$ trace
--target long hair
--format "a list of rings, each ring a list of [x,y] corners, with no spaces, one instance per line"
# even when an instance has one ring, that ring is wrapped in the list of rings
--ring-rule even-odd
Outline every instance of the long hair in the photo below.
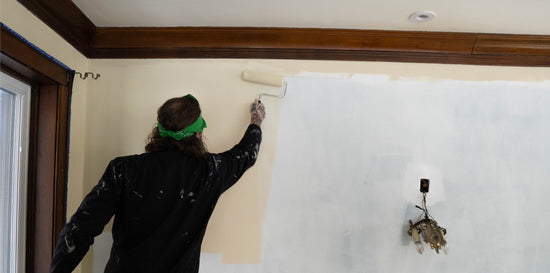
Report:
[[[169,99],[158,109],[157,116],[157,120],[165,129],[173,131],[178,131],[187,127],[196,121],[201,112],[199,104],[194,98],[185,96]],[[168,151],[171,150],[181,151],[192,156],[199,157],[203,157],[207,155],[207,150],[202,138],[197,138],[195,134],[184,138],[179,141],[170,137],[161,137],[157,126],[155,126],[149,136],[145,148],[146,152]]]

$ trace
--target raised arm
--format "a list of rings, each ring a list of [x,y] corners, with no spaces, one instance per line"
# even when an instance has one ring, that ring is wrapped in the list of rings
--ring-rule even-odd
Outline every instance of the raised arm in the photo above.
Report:
[[[223,153],[212,155],[211,162],[212,167],[217,174],[218,183],[220,183],[221,189],[221,194],[237,182],[247,169],[254,165],[257,158],[262,137],[262,132],[260,127],[262,122],[265,117],[265,107],[260,101],[255,100],[250,107],[251,119],[250,124],[240,142],[231,149]]]

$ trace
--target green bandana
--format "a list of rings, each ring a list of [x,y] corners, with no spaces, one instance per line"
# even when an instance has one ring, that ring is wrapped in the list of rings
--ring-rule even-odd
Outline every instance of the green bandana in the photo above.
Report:
[[[157,128],[158,126],[160,136],[165,137],[170,137],[179,140],[183,139],[183,138],[191,136],[197,132],[202,132],[204,128],[208,127],[207,126],[205,121],[202,117],[202,114],[199,114],[199,116],[196,121],[189,126],[179,131],[173,132],[175,131],[168,130],[163,127],[160,123],[157,123]],[[189,94],[184,97],[189,97],[193,99],[198,102],[198,100],[190,94]]]
[[[169,137],[173,138],[177,140],[180,140],[186,137],[192,136],[194,133],[203,131],[203,129],[207,127],[205,120],[202,118],[202,114],[200,114],[198,118],[194,123],[187,127],[179,131],[173,131],[165,129],[160,123],[157,123],[157,128],[158,126],[160,136],[165,137]]]
[[[195,97],[190,94],[187,94],[185,97],[191,98],[198,102],[198,101]]]

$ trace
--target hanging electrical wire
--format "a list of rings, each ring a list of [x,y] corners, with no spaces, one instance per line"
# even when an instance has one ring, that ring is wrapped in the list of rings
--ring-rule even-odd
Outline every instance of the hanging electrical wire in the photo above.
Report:
[[[439,226],[436,221],[429,213],[426,203],[426,197],[429,190],[429,179],[421,179],[421,186],[420,190],[423,194],[422,203],[422,207],[416,205],[414,206],[423,211],[415,223],[409,220],[410,227],[407,233],[412,236],[418,252],[422,255],[424,248],[420,239],[420,233],[427,244],[438,253],[441,248],[445,254],[448,254],[448,248],[445,236],[447,232],[446,229]]]

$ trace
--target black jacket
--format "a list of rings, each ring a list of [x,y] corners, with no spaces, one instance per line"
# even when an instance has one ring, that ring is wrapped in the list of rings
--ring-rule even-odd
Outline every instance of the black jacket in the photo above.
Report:
[[[177,151],[155,152],[117,158],[111,161],[99,182],[85,198],[76,212],[62,230],[59,241],[54,251],[50,272],[70,272],[76,267],[88,250],[95,237],[100,234],[113,215],[115,216],[112,232],[113,244],[109,260],[105,272],[126,272],[131,273],[148,272],[198,272],[201,245],[208,221],[221,194],[235,183],[256,160],[261,140],[261,128],[255,125],[250,125],[240,143],[228,151],[220,154],[210,154],[204,158],[191,157]]]

